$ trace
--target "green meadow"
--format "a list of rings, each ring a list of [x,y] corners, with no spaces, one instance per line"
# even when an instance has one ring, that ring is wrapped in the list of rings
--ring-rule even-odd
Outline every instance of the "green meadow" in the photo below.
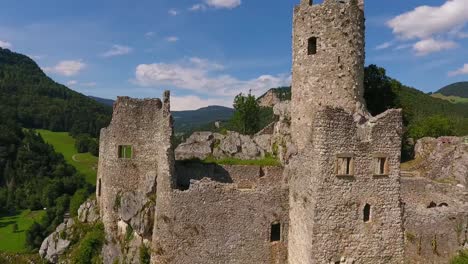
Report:
[[[41,218],[45,215],[45,211],[34,211],[26,210],[14,215],[10,215],[0,216],[0,252],[6,252],[23,253],[28,252],[25,245],[26,239],[26,230],[35,222],[33,221],[39,222]],[[17,231],[14,230],[14,225],[17,224]]]
[[[58,152],[62,154],[67,162],[73,166],[81,173],[86,177],[86,181],[93,185],[97,184],[96,183],[97,167],[98,158],[94,156],[89,153],[77,153],[75,146],[75,139],[68,134],[68,132],[54,132],[47,130],[37,130],[41,135],[45,141],[53,146],[56,152]]]

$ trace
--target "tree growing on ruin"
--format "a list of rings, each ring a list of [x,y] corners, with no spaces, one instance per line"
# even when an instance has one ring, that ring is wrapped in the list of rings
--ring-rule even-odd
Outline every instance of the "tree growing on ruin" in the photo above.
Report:
[[[260,112],[260,108],[256,99],[249,91],[249,95],[240,94],[235,97],[233,106],[235,110],[234,114],[231,120],[231,122],[235,130],[243,134],[253,134],[257,132],[259,128],[260,118],[259,116]]]

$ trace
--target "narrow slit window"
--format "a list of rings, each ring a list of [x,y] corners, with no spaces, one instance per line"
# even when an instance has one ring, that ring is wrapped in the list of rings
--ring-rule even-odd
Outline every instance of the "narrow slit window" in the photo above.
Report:
[[[363,221],[366,223],[370,221],[371,215],[371,205],[367,204],[364,206],[363,213]]]
[[[102,196],[101,195],[101,179],[98,179],[98,197]]]
[[[337,175],[346,176],[350,176],[354,174],[354,162],[353,157],[338,157],[337,160]]]
[[[316,37],[312,37],[308,39],[308,55],[313,55],[317,53],[317,39]]]
[[[118,148],[118,157],[124,159],[131,159],[133,156],[133,150],[132,146],[128,145],[120,145]]]
[[[388,173],[388,169],[387,158],[385,157],[377,157],[375,160],[375,174],[378,175],[387,175]]]
[[[281,239],[281,224],[279,223],[275,223],[271,225],[270,240],[270,242],[280,241]]]

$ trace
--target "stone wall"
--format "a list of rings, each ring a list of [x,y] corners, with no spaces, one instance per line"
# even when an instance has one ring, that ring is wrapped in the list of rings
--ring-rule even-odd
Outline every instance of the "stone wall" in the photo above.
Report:
[[[176,165],[178,183],[184,183],[181,189],[172,189],[168,198],[169,202],[162,205],[158,204],[155,234],[153,244],[153,263],[175,263],[180,264],[191,263],[286,263],[287,252],[288,216],[288,190],[287,183],[282,175],[282,169],[278,167],[238,166],[219,166],[214,168],[209,165],[198,165],[190,163]],[[271,224],[281,224],[281,237],[279,241],[270,242]],[[206,178],[199,180],[201,176],[198,172],[212,171],[206,175],[212,179]],[[185,185],[188,180],[190,186]]]
[[[465,188],[445,183],[434,182],[427,178],[419,177],[414,177],[410,178],[402,178],[402,196],[405,207],[404,213],[405,239],[406,248],[405,253],[405,260],[409,263],[435,263],[448,263],[451,258],[460,250],[464,248],[468,248],[468,192]]]
[[[289,165],[290,183],[290,208],[289,263],[299,264],[314,263],[335,263],[343,258],[350,263],[403,263],[404,246],[403,239],[400,194],[400,153],[402,126],[401,110],[390,110],[361,124],[356,123],[352,115],[341,109],[327,108],[317,111],[314,126],[312,144],[298,154]],[[340,156],[351,157],[352,162],[350,175],[338,175],[337,170],[337,163]],[[387,173],[383,175],[375,175],[376,157],[387,157]],[[370,204],[370,220],[366,223],[363,210],[366,204]]]
[[[113,263],[114,259],[119,259],[125,263],[137,263],[139,249],[143,244],[147,244],[152,237],[156,191],[156,179],[162,174],[167,174],[173,157],[170,153],[170,149],[172,130],[172,121],[169,109],[169,93],[165,92],[164,101],[157,99],[148,99],[142,100],[125,97],[119,97],[115,103],[112,120],[109,126],[101,130],[100,139],[100,153],[96,195],[101,212],[101,217],[105,227],[108,243],[104,246],[103,255],[105,263]],[[131,146],[131,155],[126,158],[119,156],[119,146]]]
[[[423,138],[417,141],[415,148],[415,161],[409,170],[415,171],[419,171],[420,175],[434,180],[447,181],[462,185],[466,187],[468,186],[468,145],[463,137],[441,137],[437,139],[433,138]]]
[[[304,148],[311,138],[309,134],[313,123],[315,109],[321,106],[327,106],[340,107],[351,113],[356,113],[356,118],[362,115],[367,116],[363,96],[364,90],[363,86],[365,50],[364,38],[365,30],[363,9],[355,0],[338,1],[334,0],[325,0],[323,4],[318,5],[314,4],[310,5],[310,0],[302,0],[300,5],[295,8],[293,22],[293,64],[292,87],[292,125],[291,130],[293,138],[299,150]],[[316,54],[308,54],[308,40],[312,37],[316,37]]]

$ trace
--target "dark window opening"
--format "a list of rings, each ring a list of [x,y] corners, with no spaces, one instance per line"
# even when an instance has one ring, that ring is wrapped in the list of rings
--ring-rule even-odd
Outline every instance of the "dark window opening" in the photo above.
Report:
[[[376,159],[375,170],[375,174],[378,175],[384,175],[388,174],[387,158],[385,157],[379,157],[377,158]]]
[[[338,56],[338,63],[341,63],[341,58],[342,57]]]
[[[351,157],[338,157],[337,164],[337,174],[340,175],[352,175],[354,174],[353,163],[353,158]]]
[[[309,5],[312,6],[313,4],[313,0],[309,0]]]
[[[368,222],[370,221],[371,211],[371,205],[367,204],[364,206],[363,215],[363,221],[367,223]]]
[[[100,198],[101,194],[101,179],[99,179],[98,182],[98,195]]]
[[[133,151],[132,146],[128,145],[120,145],[118,148],[118,157],[124,159],[131,159],[133,156]]]
[[[281,239],[281,224],[279,223],[275,223],[271,225],[271,229],[270,242],[280,241]]]
[[[309,37],[308,44],[308,55],[312,55],[317,53],[317,38],[315,37],[311,37],[310,39]]]

